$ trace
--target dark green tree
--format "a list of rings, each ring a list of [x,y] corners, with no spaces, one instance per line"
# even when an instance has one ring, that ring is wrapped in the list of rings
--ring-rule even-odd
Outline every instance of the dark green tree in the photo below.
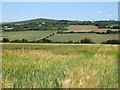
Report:
[[[81,43],[93,43],[91,39],[87,38],[83,39],[82,38]]]
[[[9,42],[11,41],[7,38],[3,38],[2,42],[6,42],[4,43]]]

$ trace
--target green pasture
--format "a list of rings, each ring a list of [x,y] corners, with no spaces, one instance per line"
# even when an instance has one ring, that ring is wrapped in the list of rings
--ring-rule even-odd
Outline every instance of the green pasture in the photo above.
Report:
[[[4,32],[2,33],[3,39],[5,37],[11,40],[19,39],[19,40],[23,39],[32,40],[38,40],[46,36],[52,34],[50,33],[55,33],[58,31],[56,30],[52,30],[48,31],[18,31]]]
[[[73,33],[71,34],[57,34],[53,36],[48,38],[49,39],[54,42],[64,42],[73,41],[74,42],[79,41],[83,39],[88,38],[92,39],[92,41],[96,43],[100,43],[104,41],[115,39],[118,39],[118,34],[100,34],[86,33],[74,33],[76,34]]]

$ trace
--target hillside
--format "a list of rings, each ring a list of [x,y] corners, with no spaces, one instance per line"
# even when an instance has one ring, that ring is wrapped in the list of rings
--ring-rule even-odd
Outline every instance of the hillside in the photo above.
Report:
[[[67,24],[68,23],[64,23],[69,21],[59,20],[55,20],[49,19],[39,18],[41,19],[36,19],[24,21],[9,23],[3,23],[1,26],[3,31],[31,31],[46,30],[57,30],[55,29],[59,30],[63,30],[65,26],[66,28]]]
[[[33,31],[48,30],[63,30],[61,31],[69,29],[65,27],[68,27],[70,25],[93,25],[99,28],[114,29],[120,29],[120,26],[118,26],[118,21],[113,21],[115,20],[111,21],[112,20],[108,21],[93,21],[95,22],[89,21],[76,21],[60,20],[55,20],[51,19],[39,18],[40,19],[35,19],[23,21],[8,23],[2,23],[2,25],[0,27],[1,27],[3,31]]]

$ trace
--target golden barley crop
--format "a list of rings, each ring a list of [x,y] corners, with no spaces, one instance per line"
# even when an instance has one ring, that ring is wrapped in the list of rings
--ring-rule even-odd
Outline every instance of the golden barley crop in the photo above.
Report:
[[[14,88],[117,88],[118,86],[118,70],[117,72],[118,66],[118,46],[116,45],[61,45],[31,44],[3,44],[2,57],[2,87],[5,88],[9,88],[7,87]]]

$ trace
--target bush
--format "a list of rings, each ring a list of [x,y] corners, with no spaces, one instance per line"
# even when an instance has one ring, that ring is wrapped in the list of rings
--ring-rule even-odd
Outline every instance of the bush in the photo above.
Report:
[[[68,41],[68,43],[73,43],[73,41]]]
[[[52,35],[55,35],[53,32]]]
[[[51,40],[45,38],[41,40],[44,42],[45,43],[51,43]]]
[[[63,31],[59,31],[56,33],[63,33]]]
[[[11,43],[27,43],[30,42],[25,39],[20,40],[16,39],[17,40],[12,40]]]
[[[111,30],[107,30],[106,34],[112,34],[114,32]]]
[[[75,44],[79,44],[81,42],[77,41],[75,42],[73,43]]]
[[[25,43],[29,42],[25,39],[21,39],[23,40],[21,42]]]
[[[6,42],[4,43],[9,42],[11,41],[7,38],[3,38],[2,42]]]
[[[22,43],[22,41],[20,40],[15,39],[17,40],[12,40],[11,43]]]
[[[82,38],[81,43],[93,43],[91,39],[87,38],[83,39]]]
[[[69,33],[74,33],[74,31],[70,31]]]

